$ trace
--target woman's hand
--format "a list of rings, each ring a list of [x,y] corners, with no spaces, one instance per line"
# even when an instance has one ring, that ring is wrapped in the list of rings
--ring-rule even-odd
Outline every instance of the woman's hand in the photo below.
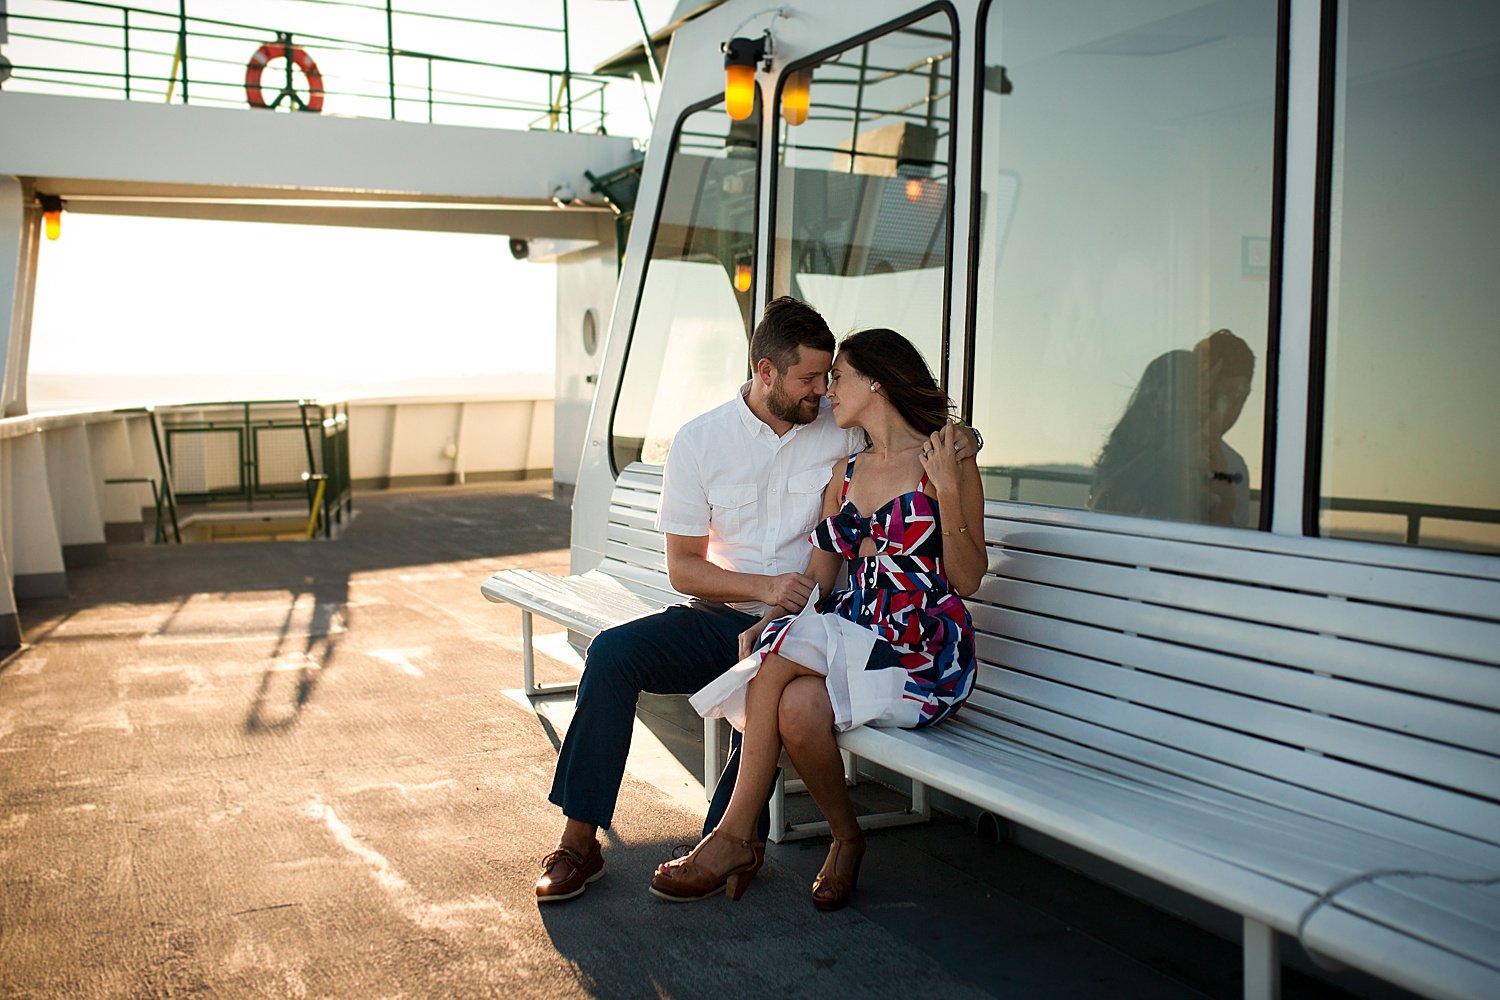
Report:
[[[959,429],[950,422],[931,435],[920,451],[920,461],[929,481],[937,493],[957,491],[959,480],[959,460],[956,446]]]

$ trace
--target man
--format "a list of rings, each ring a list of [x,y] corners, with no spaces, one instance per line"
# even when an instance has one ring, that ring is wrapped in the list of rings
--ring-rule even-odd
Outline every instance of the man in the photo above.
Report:
[[[692,694],[738,660],[738,638],[773,604],[799,611],[812,591],[812,580],[804,574],[809,552],[806,536],[818,518],[834,462],[864,447],[862,433],[837,427],[823,399],[836,343],[824,319],[806,303],[784,296],[769,303],[751,339],[752,378],[731,401],[687,423],[675,437],[667,460],[657,526],[665,534],[668,574],[674,588],[693,600],[601,633],[591,642],[578,692],[575,714],[560,753],[550,797],[567,818],[558,847],[546,856],[536,890],[539,903],[574,899],[604,873],[597,833],[610,824],[623,776],[639,692]],[[737,770],[736,740],[711,805],[705,830],[711,829],[727,804]]]

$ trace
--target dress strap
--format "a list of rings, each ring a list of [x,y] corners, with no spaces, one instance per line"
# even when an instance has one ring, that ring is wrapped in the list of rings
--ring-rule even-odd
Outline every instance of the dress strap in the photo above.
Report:
[[[847,494],[857,458],[859,453],[857,452],[850,455],[848,462],[846,466],[846,471],[840,497],[841,504],[847,498]]]
[[[914,492],[925,493],[927,486],[931,484],[924,468],[917,484]]]

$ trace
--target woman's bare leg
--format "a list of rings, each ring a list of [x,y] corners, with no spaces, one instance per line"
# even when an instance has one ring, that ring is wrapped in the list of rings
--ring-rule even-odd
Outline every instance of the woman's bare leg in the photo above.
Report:
[[[779,703],[779,730],[781,738],[799,776],[828,821],[834,837],[847,840],[859,837],[860,830],[845,783],[843,762],[835,741],[833,713],[824,678],[816,676],[794,678],[786,685]]]
[[[821,676],[801,665],[776,654],[768,654],[746,690],[746,720],[740,748],[740,763],[733,793],[718,826],[726,835],[743,840],[754,840],[758,818],[773,781],[782,746],[778,725],[779,705],[785,687],[796,678],[810,676],[822,683]],[[744,851],[728,840],[714,838],[704,842],[696,853],[698,862],[717,872],[738,863]]]

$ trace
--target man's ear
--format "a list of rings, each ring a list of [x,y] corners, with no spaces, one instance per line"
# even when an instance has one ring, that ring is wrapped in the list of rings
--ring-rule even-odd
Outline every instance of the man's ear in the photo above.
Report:
[[[768,358],[761,358],[755,364],[755,377],[764,384],[769,385],[773,383],[778,373],[772,361]]]

